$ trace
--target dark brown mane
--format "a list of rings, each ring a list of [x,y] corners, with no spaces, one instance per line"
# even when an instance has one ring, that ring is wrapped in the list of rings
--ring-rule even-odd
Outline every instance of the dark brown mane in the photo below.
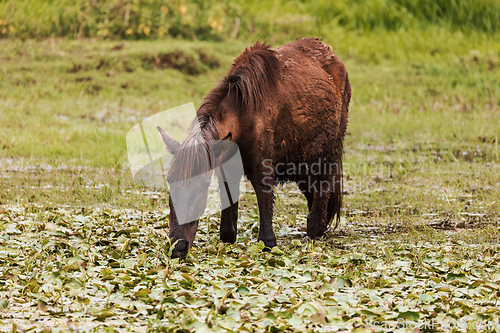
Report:
[[[253,47],[247,48],[237,57],[228,73],[221,83],[210,92],[202,104],[202,108],[208,106],[217,107],[223,98],[227,96],[233,95],[237,101],[238,107],[243,107],[246,111],[251,112],[260,111],[265,103],[266,97],[273,94],[276,90],[278,78],[280,70],[280,63],[274,51],[269,44],[257,42]]]

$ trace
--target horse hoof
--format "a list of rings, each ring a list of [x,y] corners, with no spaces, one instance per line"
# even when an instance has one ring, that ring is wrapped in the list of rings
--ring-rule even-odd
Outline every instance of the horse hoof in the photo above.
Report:
[[[262,250],[265,252],[270,252],[272,248],[277,246],[276,239],[266,241],[266,240],[259,239],[259,241],[263,241],[265,248]]]

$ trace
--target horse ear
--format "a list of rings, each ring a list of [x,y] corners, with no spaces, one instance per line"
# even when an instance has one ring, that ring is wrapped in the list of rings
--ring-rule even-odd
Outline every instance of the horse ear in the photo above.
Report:
[[[232,134],[233,133],[229,132],[226,137],[225,136],[222,140],[232,141]]]
[[[234,155],[234,151],[237,146],[235,143],[232,143],[232,134],[230,131],[224,138],[216,142],[216,143],[213,147],[213,151],[216,157],[222,161],[224,162],[227,158],[232,156]]]
[[[167,134],[165,132],[162,128],[158,126],[157,128],[159,131],[163,141],[164,142],[166,146],[168,151],[173,155],[180,145],[180,143],[173,138]]]

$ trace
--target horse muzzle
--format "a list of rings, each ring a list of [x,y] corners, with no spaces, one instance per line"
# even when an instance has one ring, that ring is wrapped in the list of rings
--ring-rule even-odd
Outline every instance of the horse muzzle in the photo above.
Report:
[[[189,251],[190,246],[189,245],[189,241],[185,239],[180,239],[173,244],[175,244],[173,249],[172,250],[171,258],[177,258],[186,259],[186,257]]]

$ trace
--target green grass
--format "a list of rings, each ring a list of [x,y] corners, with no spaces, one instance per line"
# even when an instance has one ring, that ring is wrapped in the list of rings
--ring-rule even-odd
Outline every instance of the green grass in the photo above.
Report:
[[[41,1],[19,0],[0,1],[0,38],[44,38],[51,37],[115,39],[154,39],[168,37],[210,40],[222,40],[238,36],[268,38],[277,34],[289,36],[317,35],[335,37],[334,31],[340,28],[350,31],[374,32],[420,30],[433,26],[466,33],[476,32],[494,34],[499,31],[500,5],[497,0],[440,0],[345,0],[339,1],[317,0],[300,0],[246,1],[236,2],[227,0],[211,1],[193,0],[173,1],[151,0],[118,1],[110,0],[99,1],[45,0]]]
[[[254,17],[256,29],[261,29],[261,33],[269,30],[273,32],[292,29],[309,29],[309,32],[316,30],[323,34],[328,33],[328,29],[338,25],[348,30],[369,31],[397,31],[413,29],[420,30],[434,25],[444,27],[453,31],[477,31],[493,33],[498,31],[500,18],[499,9],[499,3],[495,1],[465,1],[443,0],[439,1],[425,0],[377,0],[373,1],[361,0],[352,0],[336,1],[320,0],[288,1],[281,0],[277,1],[265,1],[258,4],[251,2],[244,2],[245,13],[249,16]]]
[[[259,331],[335,331],[368,329],[373,321],[467,321],[495,319],[499,314],[496,306],[500,277],[498,268],[500,204],[500,147],[499,79],[500,47],[497,36],[435,27],[394,32],[349,32],[338,27],[323,39],[334,47],[348,68],[353,91],[348,132],[345,143],[345,186],[344,213],[340,228],[314,244],[304,237],[306,203],[295,187],[287,184],[277,190],[274,222],[280,252],[262,253],[256,243],[258,219],[255,196],[250,192],[242,197],[237,244],[225,245],[218,241],[218,212],[203,219],[188,261],[169,260],[165,228],[168,221],[167,193],[144,190],[132,182],[126,157],[126,133],[136,122],[169,108],[193,101],[197,107],[203,97],[227,71],[234,57],[251,42],[244,40],[213,42],[167,40],[157,41],[105,41],[50,39],[39,41],[0,40],[0,278],[0,326],[5,330],[53,327],[57,330],[118,330]],[[268,38],[275,45],[288,41],[280,31]]]

